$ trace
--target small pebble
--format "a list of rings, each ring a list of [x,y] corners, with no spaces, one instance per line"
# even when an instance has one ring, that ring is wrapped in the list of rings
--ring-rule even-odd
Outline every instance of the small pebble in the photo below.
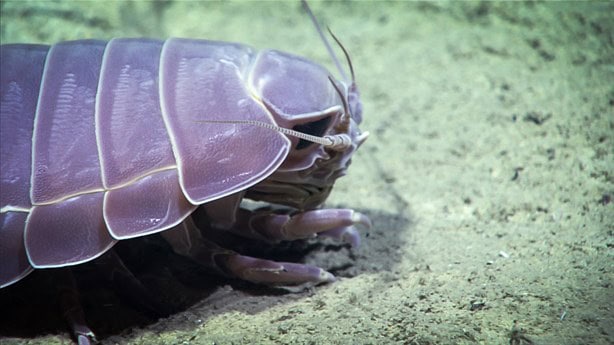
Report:
[[[510,257],[509,254],[503,251],[501,251],[499,252],[499,256],[500,256],[507,259],[508,258]]]

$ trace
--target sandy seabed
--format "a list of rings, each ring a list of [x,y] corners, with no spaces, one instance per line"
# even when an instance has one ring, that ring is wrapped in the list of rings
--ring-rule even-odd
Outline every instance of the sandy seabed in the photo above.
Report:
[[[351,54],[364,105],[363,129],[372,135],[355,156],[348,175],[339,180],[326,206],[354,208],[371,216],[374,225],[357,251],[313,252],[304,261],[330,269],[342,277],[336,282],[307,291],[289,294],[258,292],[223,284],[187,310],[147,326],[129,329],[103,339],[103,344],[597,344],[614,344],[614,257],[614,4],[606,2],[313,2],[315,15],[334,30]],[[291,52],[332,66],[322,45],[297,2],[214,3],[206,2],[1,2],[2,42],[51,43],[67,39],[147,36],[161,38],[172,36],[225,40]],[[2,344],[71,343],[66,332],[0,340]]]

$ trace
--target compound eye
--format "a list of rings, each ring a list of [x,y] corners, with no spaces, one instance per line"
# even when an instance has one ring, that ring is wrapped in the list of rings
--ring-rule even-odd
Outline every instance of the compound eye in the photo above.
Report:
[[[297,125],[292,128],[293,130],[315,136],[322,137],[328,128],[330,124],[331,120],[331,116],[329,116],[319,120]],[[294,150],[301,150],[307,148],[314,143],[300,138]]]

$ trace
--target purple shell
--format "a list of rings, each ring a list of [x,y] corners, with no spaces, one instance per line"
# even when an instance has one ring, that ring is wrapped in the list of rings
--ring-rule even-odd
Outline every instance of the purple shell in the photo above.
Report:
[[[205,122],[213,120],[254,120],[288,128],[329,115],[324,109],[340,110],[342,106],[337,92],[328,79],[328,72],[322,67],[302,58],[271,50],[256,51],[248,46],[231,43],[171,38],[165,41],[145,39],[114,39],[108,42],[89,40],[62,42],[50,47],[37,45],[3,45],[1,49],[2,71],[0,89],[1,100],[0,199],[0,288],[14,283],[35,268],[57,267],[82,263],[98,257],[120,240],[159,232],[178,224],[199,205],[245,190],[274,173],[302,169],[314,163],[320,153],[288,157],[290,150],[296,143],[282,134],[255,126]]]

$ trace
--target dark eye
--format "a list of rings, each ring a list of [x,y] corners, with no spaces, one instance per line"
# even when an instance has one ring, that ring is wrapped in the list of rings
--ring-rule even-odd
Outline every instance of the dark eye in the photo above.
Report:
[[[315,121],[304,124],[297,125],[292,128],[293,130],[312,135],[322,137],[329,125],[331,118],[330,116],[325,118]],[[301,138],[295,148],[297,150],[305,149],[306,148],[313,144],[313,143],[302,139]]]

